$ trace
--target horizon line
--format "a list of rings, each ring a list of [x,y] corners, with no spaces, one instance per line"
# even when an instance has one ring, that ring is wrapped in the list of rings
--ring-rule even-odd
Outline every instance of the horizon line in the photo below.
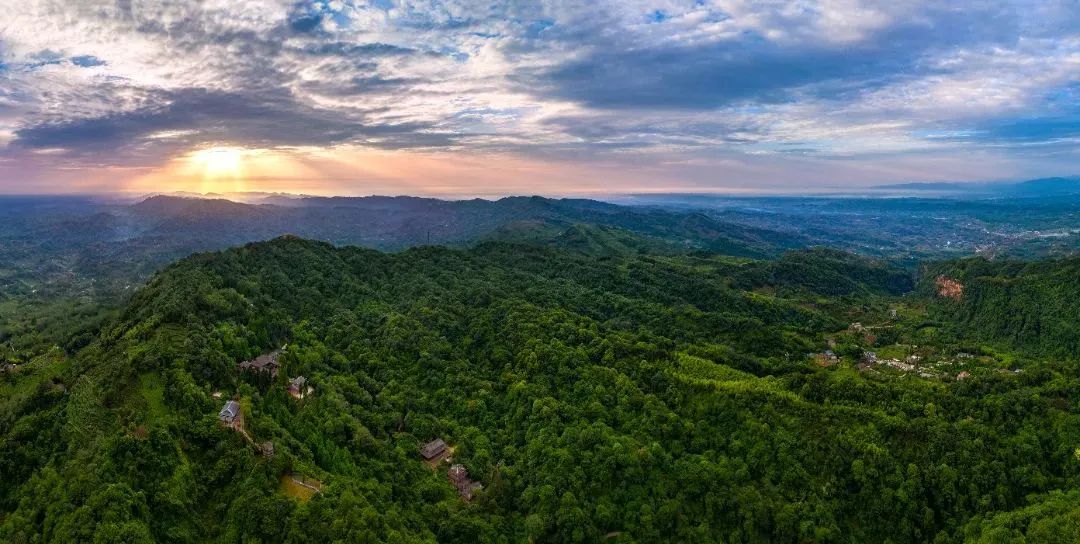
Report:
[[[1029,179],[1017,179],[1005,181],[922,181],[891,183],[861,187],[824,187],[817,191],[795,190],[745,190],[726,188],[704,189],[696,187],[610,192],[589,191],[550,193],[513,193],[507,192],[463,193],[400,193],[396,194],[374,193],[347,193],[325,194],[277,191],[161,191],[116,190],[102,191],[12,192],[0,191],[0,197],[71,197],[139,199],[143,200],[157,196],[168,196],[181,198],[233,200],[229,197],[289,197],[298,199],[331,198],[422,198],[449,201],[480,200],[494,201],[506,198],[525,197],[538,197],[556,199],[591,199],[670,196],[694,196],[740,198],[771,197],[808,197],[889,196],[888,191],[894,191],[893,196],[927,196],[954,193],[963,193],[963,189],[1001,187],[1039,180],[1060,179],[1073,180],[1080,183],[1080,175],[1056,175]],[[953,187],[956,191],[950,191],[939,187]]]

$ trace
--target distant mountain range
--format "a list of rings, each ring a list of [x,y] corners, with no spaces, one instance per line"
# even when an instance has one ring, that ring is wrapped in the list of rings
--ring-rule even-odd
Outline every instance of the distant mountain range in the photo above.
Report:
[[[562,232],[577,224],[595,225],[684,246],[688,249],[709,250],[740,256],[763,256],[804,243],[798,238],[720,221],[700,214],[630,207],[583,199],[552,199],[540,197],[510,197],[493,201],[480,199],[453,201],[415,197],[297,197],[274,195],[263,198],[260,204],[243,203],[222,199],[202,199],[165,196],[154,196],[122,210],[136,217],[147,235],[199,240],[214,248],[290,234],[327,241],[390,250],[425,244],[460,245],[494,237],[534,237],[552,230]]]
[[[339,245],[354,245],[392,252],[419,245],[462,247],[485,241],[501,240],[606,253],[680,253],[703,251],[741,257],[765,257],[808,244],[802,236],[727,222],[699,213],[624,206],[591,200],[518,197],[453,201],[414,197],[306,197],[265,193],[247,202],[197,196],[156,195],[134,203],[82,197],[0,197],[0,219],[7,226],[0,235],[0,261],[19,265],[20,274],[0,272],[0,290],[32,291],[41,289],[80,290],[121,289],[144,278],[170,261],[197,252],[217,250],[289,234]],[[99,278],[119,280],[112,285],[101,285]]]
[[[72,292],[113,291],[130,287],[173,260],[197,252],[218,250],[290,234],[342,246],[353,245],[393,252],[420,245],[464,247],[485,241],[505,241],[565,248],[593,254],[674,253],[703,252],[750,258],[772,257],[791,249],[822,245],[870,255],[905,258],[1008,251],[1024,255],[1071,255],[1080,249],[1079,227],[1071,218],[1071,211],[1080,201],[1080,177],[1058,177],[1008,184],[900,184],[881,187],[923,198],[739,197],[712,195],[651,195],[625,199],[632,206],[594,200],[511,197],[494,200],[445,200],[407,196],[325,197],[264,193],[208,195],[155,195],[139,200],[96,197],[0,196],[0,293],[57,290]]]
[[[1058,194],[1080,194],[1080,176],[1041,178],[1012,183],[954,182],[937,182],[892,184],[876,186],[872,189],[885,191],[957,193],[970,195],[974,194],[990,196],[1046,196]]]

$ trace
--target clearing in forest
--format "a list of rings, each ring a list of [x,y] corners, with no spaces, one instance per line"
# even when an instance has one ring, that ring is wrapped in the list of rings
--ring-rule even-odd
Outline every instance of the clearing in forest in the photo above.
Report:
[[[305,502],[309,500],[316,494],[321,491],[322,483],[314,478],[289,474],[281,475],[280,482],[280,488],[283,493],[300,501]]]

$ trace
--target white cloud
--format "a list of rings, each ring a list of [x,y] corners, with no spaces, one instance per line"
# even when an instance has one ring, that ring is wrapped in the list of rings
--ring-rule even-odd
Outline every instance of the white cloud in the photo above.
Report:
[[[344,144],[512,151],[539,157],[619,156],[782,155],[792,150],[825,158],[950,151],[970,146],[976,127],[1002,117],[1045,115],[1047,93],[1080,84],[1080,18],[1067,0],[1028,4],[976,1],[961,8],[928,1],[807,0],[796,2],[737,0],[604,0],[589,3],[558,0],[512,2],[401,0],[384,10],[375,3],[332,0],[320,24],[306,33],[293,30],[292,0],[207,0],[200,2],[141,0],[112,4],[54,0],[0,1],[0,140],[11,156],[18,145],[76,151],[96,139],[116,139],[114,162],[147,162],[155,153],[176,154],[182,146],[224,140],[235,145],[333,145]],[[613,95],[651,78],[657,84],[640,88],[641,94],[668,93],[660,100],[611,106],[568,92],[550,75],[570,65],[578,78],[591,78],[589,60],[602,54],[658,59],[667,65],[632,65],[594,86]],[[717,92],[747,80],[756,84],[726,100],[691,102],[692,93]],[[806,74],[773,86],[758,68],[770,64]],[[210,109],[187,117],[172,109],[186,99]],[[836,64],[868,57],[872,61],[846,71]],[[894,42],[918,44],[915,51],[889,49]],[[66,124],[76,133],[62,146]],[[966,26],[945,29],[955,18]],[[48,137],[29,137],[48,128]]]

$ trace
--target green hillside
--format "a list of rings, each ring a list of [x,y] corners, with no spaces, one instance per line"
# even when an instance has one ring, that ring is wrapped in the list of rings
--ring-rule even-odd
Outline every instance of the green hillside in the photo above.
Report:
[[[898,295],[908,292],[914,288],[911,275],[904,270],[882,260],[864,257],[824,247],[806,250],[787,252],[775,260],[759,261],[746,267],[736,275],[736,284],[744,288],[767,287],[801,291],[834,296],[876,293]]]
[[[937,278],[953,279],[962,286],[962,293],[954,299],[937,295],[939,312],[943,319],[953,323],[965,334],[985,341],[1022,349],[1033,354],[1057,358],[1080,359],[1080,258],[1038,261],[990,261],[978,258],[934,264],[925,269],[921,289],[928,295],[935,295]]]
[[[428,247],[393,254],[283,238],[181,260],[154,277],[88,346],[71,357],[58,350],[27,363],[0,383],[0,541],[14,542],[958,542],[1011,525],[1008,514],[1030,525],[1061,510],[1028,498],[1077,486],[1080,420],[1073,411],[1080,382],[1071,364],[1023,361],[1024,373],[998,372],[989,361],[964,381],[942,373],[928,378],[884,368],[860,373],[852,356],[864,349],[897,350],[921,337],[923,295],[899,296],[906,288],[887,265],[822,251],[790,255],[809,275],[792,276],[787,265],[699,255],[592,254],[563,248],[487,242],[467,251]],[[419,448],[441,437],[481,489],[467,502],[451,484],[446,468],[425,465]],[[242,374],[236,364],[285,346],[278,376]],[[243,432],[221,426],[217,413],[231,397],[238,400]],[[807,354],[825,349],[828,338],[839,343],[840,362],[819,368]],[[312,389],[296,399],[287,392],[288,379],[303,375]],[[1077,536],[1075,527],[1058,524],[1053,534]],[[875,335],[851,332],[856,319]],[[890,322],[886,309],[902,309]]]

